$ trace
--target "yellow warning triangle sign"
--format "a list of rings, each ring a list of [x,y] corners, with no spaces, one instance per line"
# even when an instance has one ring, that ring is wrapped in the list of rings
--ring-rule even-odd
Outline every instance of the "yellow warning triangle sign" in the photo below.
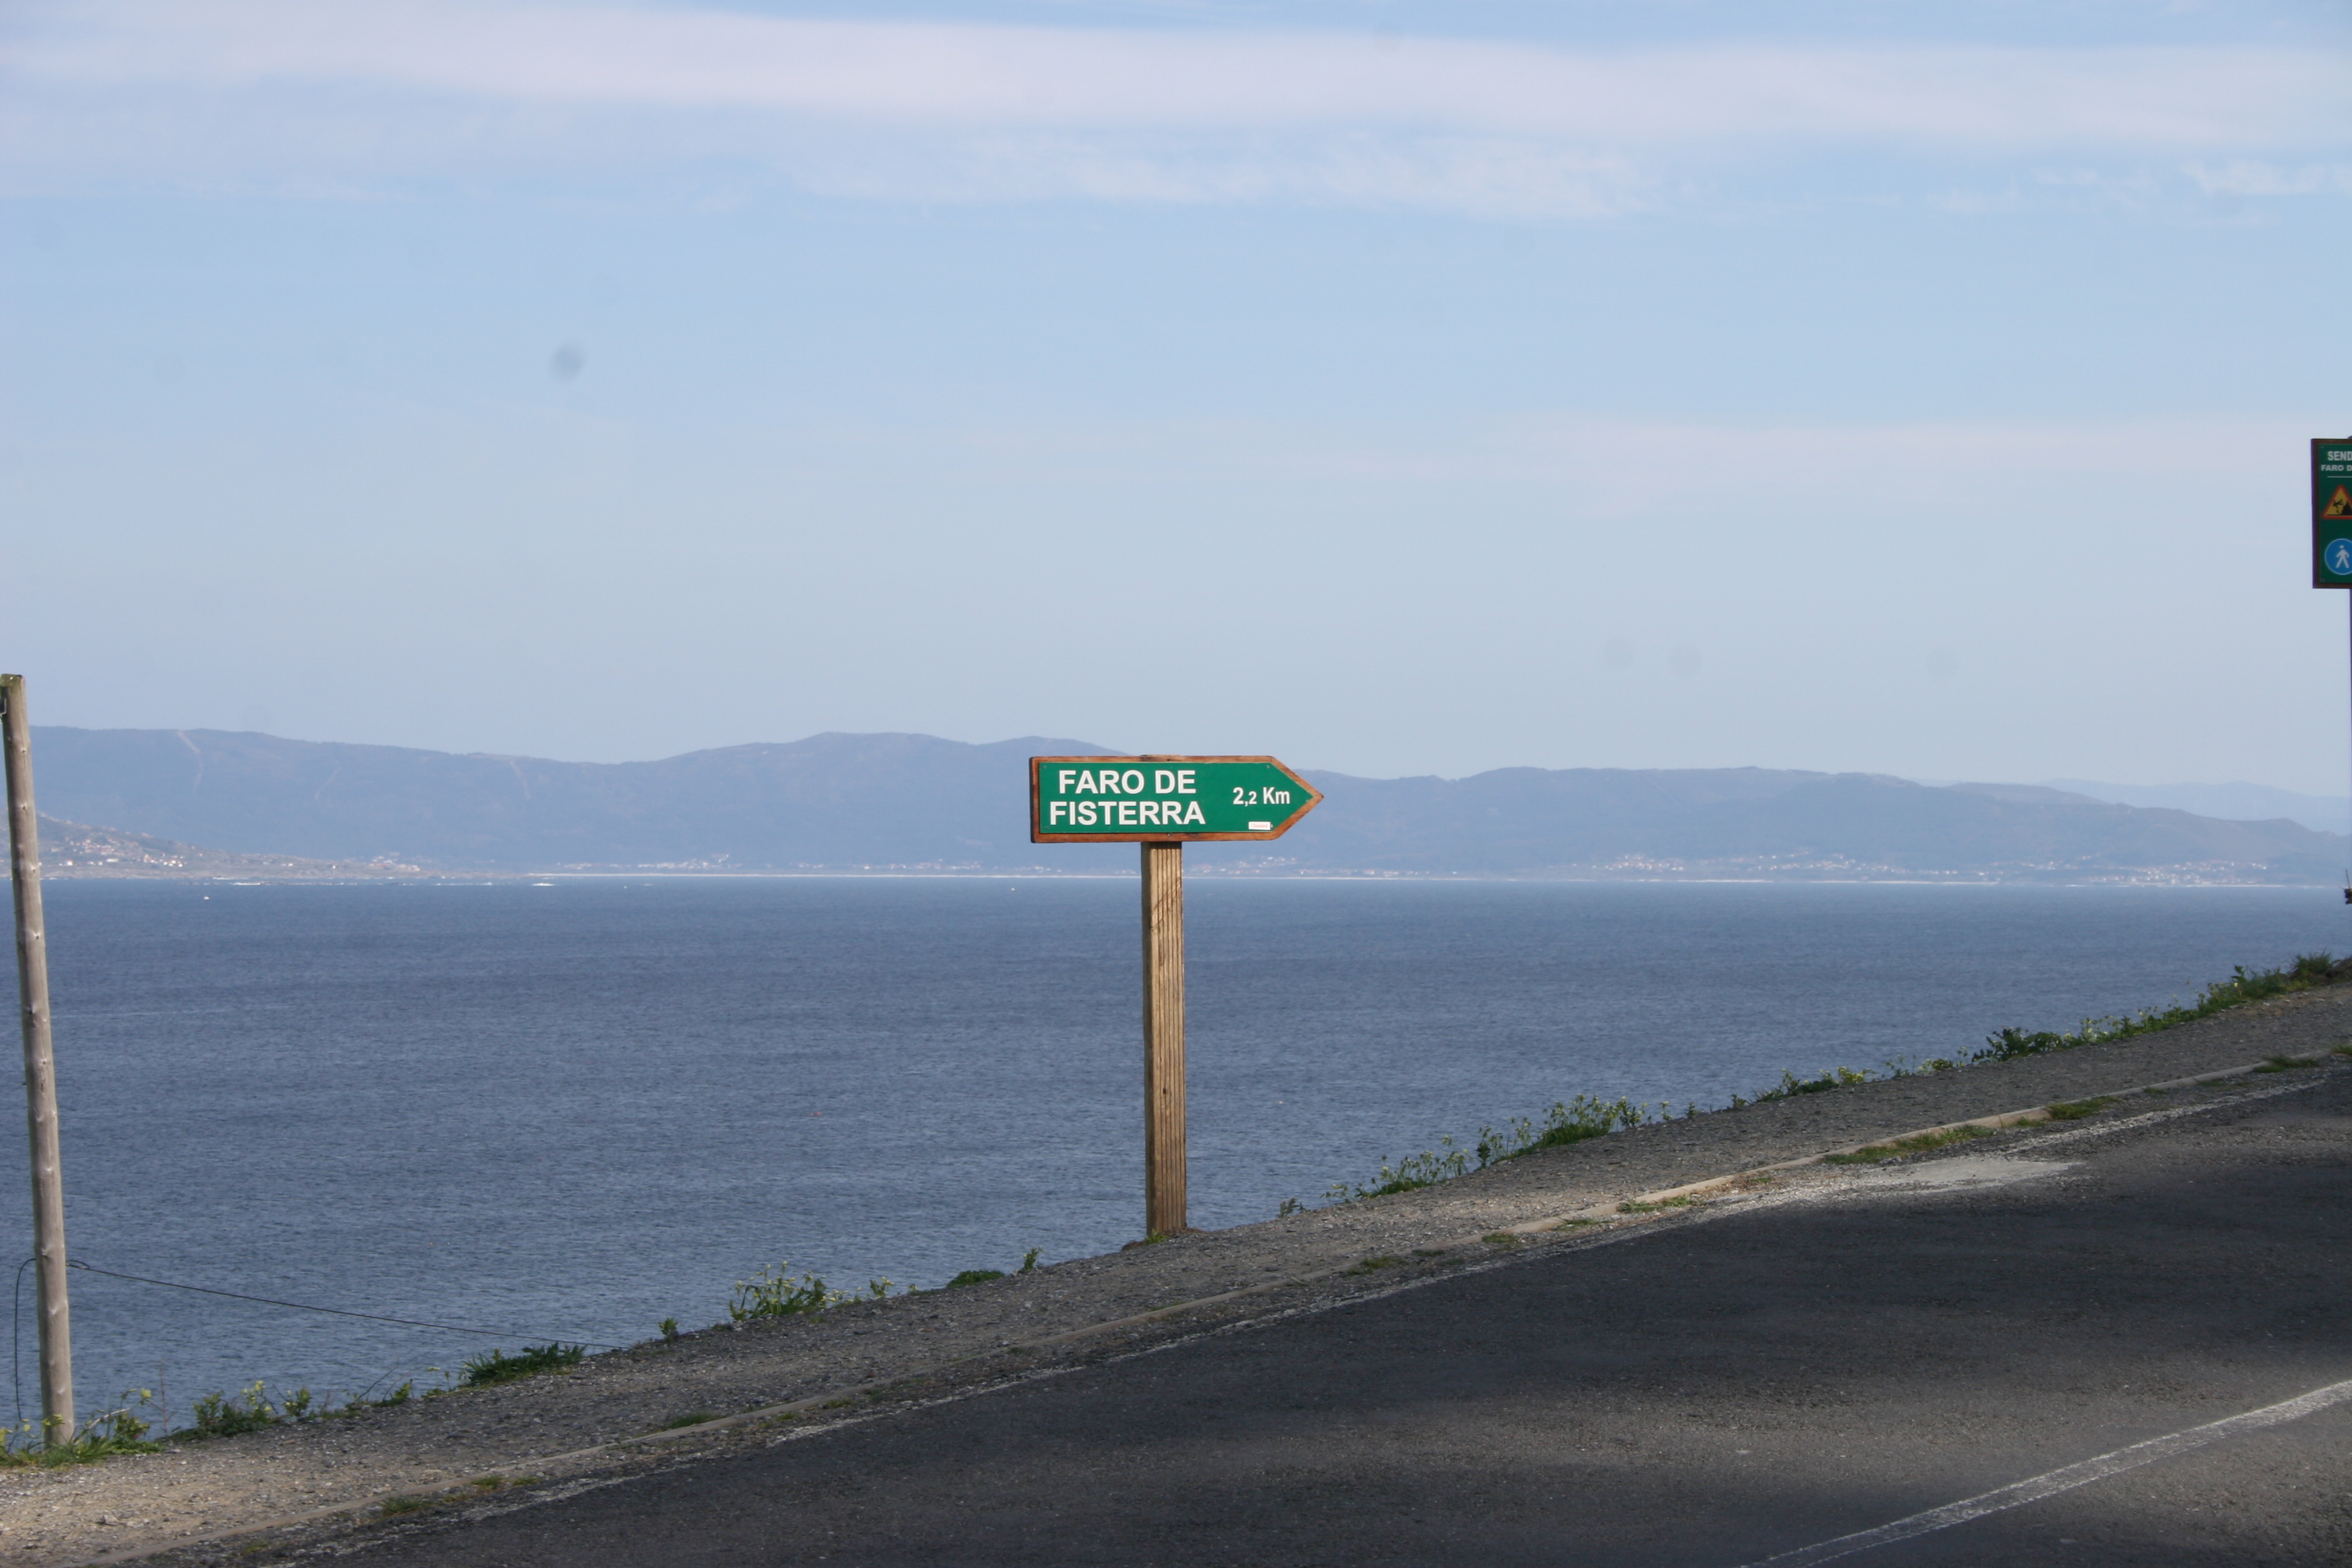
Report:
[[[2338,485],[2322,509],[2321,515],[2326,520],[2352,519],[2352,487]]]

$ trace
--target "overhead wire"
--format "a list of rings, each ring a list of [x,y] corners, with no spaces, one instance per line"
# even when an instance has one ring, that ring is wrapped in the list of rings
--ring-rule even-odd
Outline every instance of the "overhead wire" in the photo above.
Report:
[[[512,1329],[498,1330],[431,1321],[300,1303],[135,1275],[104,1268],[77,1259],[69,1261],[70,1268],[110,1278],[229,1299],[300,1310],[486,1337],[527,1340],[540,1336]],[[573,1339],[569,1342],[602,1350],[624,1348],[613,1343]],[[570,1336],[551,1335],[542,1336],[554,1341],[564,1341]]]
[[[76,1259],[68,1261],[68,1267],[109,1278],[288,1309],[489,1338],[512,1338],[525,1342],[539,1336],[560,1344],[566,1335],[540,1336],[515,1330],[497,1330],[423,1321],[294,1302],[110,1270]],[[12,1294],[11,1368],[16,1426],[24,1426],[24,1406],[21,1373],[22,1286],[25,1270],[37,1262],[37,1257],[28,1257],[16,1268]],[[601,1350],[625,1348],[609,1342],[573,1339],[570,1342]]]

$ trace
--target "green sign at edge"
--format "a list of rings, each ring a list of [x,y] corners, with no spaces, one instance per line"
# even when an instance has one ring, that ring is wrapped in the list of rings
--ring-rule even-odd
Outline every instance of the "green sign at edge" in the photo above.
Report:
[[[2352,438],[2315,438],[2311,441],[2313,548],[2313,586],[2322,588],[2352,589]]]

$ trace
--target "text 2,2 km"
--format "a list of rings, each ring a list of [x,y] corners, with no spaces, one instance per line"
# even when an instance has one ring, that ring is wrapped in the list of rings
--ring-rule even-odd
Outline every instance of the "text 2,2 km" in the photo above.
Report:
[[[1322,796],[1297,773],[1271,756],[1033,757],[1030,761],[1033,842],[1241,840],[1278,837],[1320,803]]]

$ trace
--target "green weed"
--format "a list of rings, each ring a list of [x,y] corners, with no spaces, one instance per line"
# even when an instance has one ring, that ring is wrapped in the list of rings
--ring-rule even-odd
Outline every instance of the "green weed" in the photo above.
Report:
[[[2114,1096],[2102,1096],[2074,1101],[2053,1102],[2045,1107],[2052,1121],[2072,1121],[2088,1118],[2113,1102]]]
[[[359,1415],[368,1410],[394,1407],[407,1404],[414,1394],[414,1379],[403,1383],[383,1397],[371,1399],[362,1394],[350,1397],[341,1406],[322,1405],[316,1413],[318,1418],[346,1419]],[[307,1391],[297,1391],[297,1395],[289,1397],[286,1414],[290,1418],[302,1418],[300,1413],[308,1412],[310,1402]],[[443,1390],[428,1392],[427,1398]]]
[[[673,1417],[662,1424],[661,1430],[673,1430],[700,1425],[719,1418],[718,1413],[707,1411],[693,1411]]]
[[[831,1290],[823,1279],[814,1275],[803,1275],[796,1281],[790,1277],[787,1264],[782,1262],[760,1270],[751,1279],[736,1281],[728,1309],[730,1320],[736,1323],[820,1311],[852,1300],[851,1296]]]
[[[433,1506],[433,1500],[411,1494],[394,1494],[383,1500],[378,1506],[381,1515],[394,1517],[421,1511]]]
[[[1469,1168],[1467,1152],[1454,1148],[1451,1135],[1440,1139],[1440,1151],[1428,1151],[1391,1163],[1384,1162],[1380,1173],[1370,1183],[1351,1187],[1345,1183],[1333,1184],[1328,1194],[1338,1202],[1349,1202],[1390,1195],[1429,1186],[1465,1174]]]
[[[257,1381],[236,1397],[218,1392],[198,1397],[194,1404],[194,1426],[183,1435],[194,1437],[228,1436],[266,1427],[286,1421],[299,1421],[308,1415],[311,1402],[308,1389],[299,1389],[289,1394],[281,1392],[282,1409],[267,1399],[263,1382]]]
[[[673,1316],[661,1321],[657,1327],[663,1342],[675,1342],[682,1337],[677,1321]]]
[[[473,1387],[488,1386],[570,1368],[584,1359],[585,1346],[552,1342],[542,1346],[526,1346],[511,1357],[499,1349],[468,1359],[464,1364],[463,1386]]]
[[[1970,1056],[1970,1062],[2007,1061],[2085,1042],[2051,1031],[2027,1032],[2014,1027],[2006,1027],[1988,1037],[1986,1046]],[[2086,1019],[2084,1028],[2086,1035],[2091,1026]]]
[[[1588,1216],[1575,1216],[1559,1221],[1552,1228],[1556,1231],[1567,1231],[1602,1223],[1600,1219]]]
[[[938,1289],[942,1290],[983,1284],[1008,1277],[1005,1271],[986,1268],[962,1270]],[[1032,1248],[1024,1256],[1018,1272],[1026,1273],[1034,1270],[1041,1249]],[[890,1282],[885,1280],[869,1283],[869,1291],[875,1298],[884,1294]],[[1146,1237],[1149,1241],[1164,1240],[1165,1237]]]
[[[1801,1079],[1791,1072],[1784,1071],[1780,1084],[1757,1094],[1751,1103],[1763,1103],[1835,1089],[1839,1088],[1873,1081],[1874,1076],[1866,1070],[1839,1067],[1825,1070],[1820,1077],[1811,1079]]]
[[[131,1405],[151,1404],[152,1395],[146,1391],[124,1394],[125,1405],[84,1422],[73,1440],[59,1442],[39,1441],[40,1435],[55,1427],[28,1421],[13,1430],[0,1431],[0,1468],[37,1467],[53,1468],[96,1462],[119,1455],[161,1452],[161,1445],[144,1440],[151,1424],[133,1414]]]
[[[2073,1034],[2006,1028],[1988,1037],[1985,1047],[1971,1055],[1970,1062],[2004,1061],[2058,1049],[2134,1037],[2200,1019],[2231,1007],[2327,984],[2352,971],[2352,960],[2340,963],[2326,952],[2300,954],[2281,969],[2252,970],[2236,965],[2231,979],[2208,984],[2193,1002],[2163,1009],[2147,1009],[2133,1016],[2085,1019]]]
[[[2315,1061],[2307,1061],[2283,1055],[2268,1057],[2263,1063],[2253,1069],[2256,1073],[2274,1073],[2297,1068],[2318,1066]]]
[[[1401,1257],[1383,1255],[1366,1258],[1344,1272],[1352,1275],[1364,1275],[1404,1264],[1405,1259]]]
[[[1664,1210],[1690,1206],[1698,1201],[1696,1197],[1685,1195],[1647,1202],[1630,1200],[1621,1203],[1616,1212],[1628,1215],[1654,1213]]]
[[[1515,1247],[1522,1245],[1524,1238],[1516,1233],[1508,1231],[1497,1231],[1483,1236],[1481,1239],[1486,1244],[1507,1247]]]
[[[1615,1129],[1640,1126],[1651,1118],[1648,1110],[1622,1097],[1611,1102],[1582,1095],[1555,1103],[1540,1121],[1518,1117],[1501,1131],[1483,1126],[1472,1150],[1458,1149],[1451,1134],[1441,1139],[1438,1148],[1384,1164],[1370,1183],[1351,1186],[1344,1183],[1332,1185],[1328,1194],[1336,1202],[1351,1202],[1418,1189],[1467,1174],[1473,1154],[1480,1170],[1548,1148],[1563,1146],[1603,1135]],[[1280,1215],[1297,1212],[1296,1206],[1286,1205]]]
[[[2148,1009],[2132,1016],[2086,1019],[2072,1033],[2004,1028],[1986,1037],[1986,1044],[1959,1061],[1940,1058],[1922,1061],[1917,1070],[1946,1073],[1963,1066],[2012,1060],[2083,1045],[2125,1039],[2191,1022],[2237,1005],[2309,989],[2352,974],[2352,959],[2339,962],[2325,952],[2299,955],[2284,967],[2269,971],[2234,967],[2231,978],[2206,986],[2193,1002],[2164,1009]],[[1732,1096],[1731,1109],[1874,1081],[1871,1072],[1841,1067],[1807,1080],[1785,1071],[1780,1083],[1749,1100]],[[1890,1061],[1886,1077],[1903,1077],[1911,1069]],[[2338,1049],[2352,1056],[2352,1046]]]
[[[1559,1147],[1601,1136],[1613,1130],[1641,1125],[1651,1119],[1649,1110],[1622,1097],[1611,1102],[1580,1094],[1570,1100],[1555,1102],[1541,1121],[1519,1117],[1499,1131],[1491,1126],[1482,1127],[1476,1142],[1470,1150],[1458,1149],[1452,1135],[1441,1138],[1439,1147],[1384,1165],[1372,1182],[1355,1186],[1339,1183],[1329,1189],[1329,1195],[1338,1202],[1349,1202],[1413,1190],[1467,1174],[1473,1154],[1480,1170],[1548,1148]],[[1296,1202],[1287,1202],[1277,1216],[1297,1212]]]
[[[1277,1209],[1277,1218],[1284,1218],[1301,1212],[1304,1206],[1300,1200],[1295,1196],[1283,1199]]]
[[[1580,1094],[1569,1101],[1556,1101],[1539,1123],[1524,1118],[1515,1119],[1502,1133],[1483,1127],[1476,1149],[1481,1168],[1533,1152],[1540,1149],[1563,1146],[1607,1134],[1612,1130],[1640,1126],[1649,1118],[1644,1109],[1622,1097],[1611,1102]]]

